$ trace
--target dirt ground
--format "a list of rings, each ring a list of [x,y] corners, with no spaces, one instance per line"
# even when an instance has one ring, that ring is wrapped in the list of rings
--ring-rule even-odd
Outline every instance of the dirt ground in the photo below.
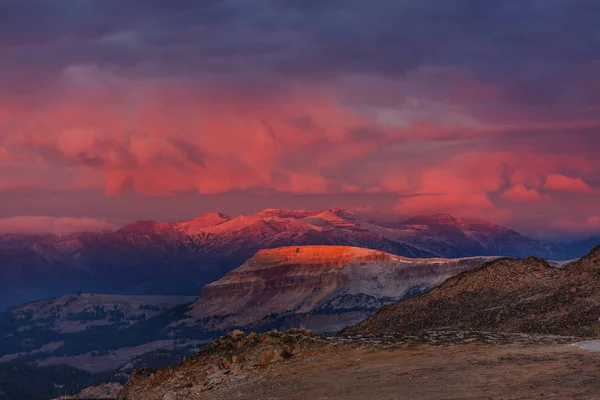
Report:
[[[562,344],[525,346],[477,344],[435,346],[429,345],[405,346],[345,346],[315,349],[287,362],[271,365],[261,371],[237,374],[230,384],[217,387],[202,394],[201,398],[220,399],[400,399],[404,400],[421,399],[431,400],[454,399],[600,399],[600,353],[583,350],[575,346]]]

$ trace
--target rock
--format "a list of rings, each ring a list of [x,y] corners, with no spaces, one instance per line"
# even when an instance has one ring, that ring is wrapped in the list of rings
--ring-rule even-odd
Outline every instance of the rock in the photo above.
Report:
[[[287,358],[291,355],[289,351],[283,347],[282,346],[278,346],[273,349],[273,361],[277,361],[283,358]]]
[[[235,374],[236,373],[240,372],[243,368],[242,364],[240,363],[234,363],[231,368],[231,372]]]
[[[241,337],[246,336],[245,332],[244,332],[240,330],[235,330],[229,335],[233,338],[236,339]]]
[[[238,354],[236,354],[232,356],[232,361],[234,364],[238,364],[244,361],[245,359],[245,355],[242,353]]]
[[[196,382],[199,384],[203,384],[205,380],[206,380],[208,375],[206,371],[202,371],[196,375]]]
[[[178,400],[177,395],[173,392],[168,392],[163,395],[162,400]]]
[[[259,364],[263,366],[268,364],[273,358],[274,357],[272,348],[261,352],[258,358],[258,360]]]
[[[222,386],[226,387],[239,381],[245,375],[237,375],[242,371],[250,372],[257,367],[263,367],[275,362],[282,362],[292,356],[292,348],[301,350],[315,346],[320,346],[327,342],[307,331],[301,330],[294,330],[289,332],[270,332],[259,335],[253,333],[246,335],[226,335],[212,342],[214,347],[199,351],[196,355],[174,366],[155,371],[148,371],[144,370],[136,374],[119,395],[118,400],[127,400],[160,399],[165,388],[178,389],[173,392],[169,392],[163,396],[176,395],[180,397],[164,397],[164,399],[177,399],[184,400],[196,398],[201,391],[216,390]],[[154,397],[147,396],[154,391]]]

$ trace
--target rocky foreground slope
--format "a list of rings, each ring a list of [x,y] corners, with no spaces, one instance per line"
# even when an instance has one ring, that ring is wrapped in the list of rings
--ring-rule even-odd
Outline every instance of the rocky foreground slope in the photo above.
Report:
[[[545,260],[531,257],[522,260],[500,259],[481,268],[467,272],[451,279],[427,294],[392,305],[384,307],[374,315],[358,325],[345,329],[342,334],[392,335],[428,329],[496,331],[537,333],[591,337],[600,337],[600,245],[579,260],[566,264],[561,269],[550,266]]]
[[[350,338],[314,336],[310,332],[296,329],[289,332],[271,332],[261,335],[236,332],[216,340],[211,347],[182,362],[160,370],[141,370],[133,373],[118,400],[171,400],[290,399],[407,399],[436,400],[444,398],[470,399],[509,398],[560,398],[595,399],[600,388],[600,383],[596,378],[600,354],[583,352],[575,346],[564,346],[577,339],[565,337],[546,337],[522,335],[473,333],[469,334],[429,332],[427,339],[439,345],[433,346],[418,335],[406,335],[400,340],[387,341],[364,338]]]
[[[493,257],[479,257],[459,259],[441,259],[437,258],[413,259],[369,249],[343,246],[301,246],[262,250],[223,278],[204,287],[201,298],[191,306],[186,324],[201,326],[205,330],[222,331],[251,327],[255,329],[296,327],[303,326],[322,332],[334,332],[349,324],[356,323],[385,305],[426,292],[453,276],[470,269],[476,268],[494,259]]]
[[[244,377],[240,373],[283,361],[310,349],[324,344],[324,338],[312,336],[312,332],[300,329],[295,329],[285,332],[271,332],[259,335],[254,333],[246,334],[241,331],[235,331],[214,341],[209,348],[202,350],[194,356],[171,367],[155,371],[144,369],[134,372],[125,388],[118,396],[118,400],[174,400],[182,398],[195,398],[226,382],[230,384],[235,382],[236,378]]]

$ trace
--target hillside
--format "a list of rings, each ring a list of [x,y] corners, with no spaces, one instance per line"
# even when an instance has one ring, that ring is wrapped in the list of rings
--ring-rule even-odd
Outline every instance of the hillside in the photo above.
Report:
[[[544,260],[531,257],[520,260],[503,259],[494,261],[481,268],[467,272],[451,279],[427,294],[392,305],[384,307],[374,315],[358,325],[344,329],[343,335],[359,334],[376,335],[396,334],[426,329],[494,331],[536,333],[590,337],[600,337],[600,245],[579,260],[567,264],[559,269],[551,266]]]
[[[51,299],[31,302],[9,310],[10,315],[19,323],[19,330],[29,330],[39,328],[46,328],[55,332],[66,333],[78,332],[86,330],[93,326],[117,325],[125,327],[158,315],[176,306],[194,301],[196,297],[176,296],[126,296],[83,293],[65,295]]]
[[[121,296],[83,293],[62,296],[51,299],[33,302],[0,313],[0,335],[3,339],[0,343],[0,363],[16,360],[46,366],[66,364],[93,372],[108,371],[119,367],[133,358],[158,349],[174,350],[181,353],[189,347],[195,348],[196,342],[179,337],[166,329],[168,325],[181,319],[187,309],[188,304],[194,301],[196,297],[158,296]]]

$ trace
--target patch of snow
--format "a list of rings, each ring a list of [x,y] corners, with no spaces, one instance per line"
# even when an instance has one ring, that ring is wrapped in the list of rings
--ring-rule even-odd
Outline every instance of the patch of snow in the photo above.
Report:
[[[575,343],[572,345],[580,348],[580,349],[589,351],[600,352],[600,340],[586,340],[588,341],[577,342],[579,343]]]

